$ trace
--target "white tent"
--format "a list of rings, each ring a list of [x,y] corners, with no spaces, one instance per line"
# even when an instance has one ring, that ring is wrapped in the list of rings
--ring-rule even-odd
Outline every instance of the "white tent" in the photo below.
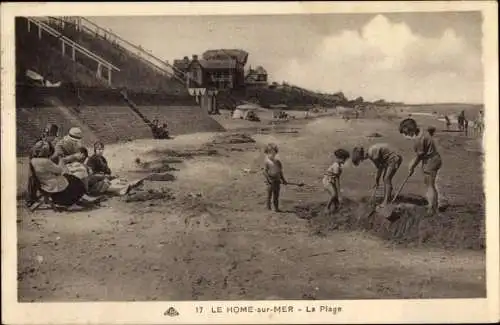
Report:
[[[235,119],[240,119],[244,118],[245,114],[245,111],[240,109],[236,108],[233,112],[232,118]]]
[[[242,108],[238,108],[239,106],[233,111],[232,119],[247,119],[247,117],[250,112],[255,113],[253,114],[257,115],[258,108],[246,108],[248,109]],[[242,104],[241,106],[243,106]]]
[[[256,110],[261,108],[262,107],[256,104],[251,103],[247,103],[245,104],[239,105],[235,108],[237,109],[244,110]]]

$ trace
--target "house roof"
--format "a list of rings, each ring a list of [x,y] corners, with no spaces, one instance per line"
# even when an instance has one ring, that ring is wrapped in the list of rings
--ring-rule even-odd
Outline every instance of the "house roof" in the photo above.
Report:
[[[267,75],[267,71],[261,66],[259,66],[255,69],[253,69],[251,68],[247,70],[246,75],[250,77],[250,76],[261,75]]]
[[[214,50],[208,50],[204,52],[202,56],[204,60],[216,60],[232,58],[236,60],[244,65],[246,64],[248,57],[248,53],[245,51],[238,49],[218,49]]]
[[[236,64],[234,60],[198,60],[198,62],[204,69],[211,70],[217,70],[232,69],[236,68]]]

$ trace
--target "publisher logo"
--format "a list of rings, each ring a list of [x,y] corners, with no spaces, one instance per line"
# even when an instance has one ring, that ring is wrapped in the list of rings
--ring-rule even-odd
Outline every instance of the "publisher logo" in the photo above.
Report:
[[[172,317],[179,316],[179,314],[177,310],[175,308],[171,307],[166,311],[163,313],[165,314],[163,315]]]

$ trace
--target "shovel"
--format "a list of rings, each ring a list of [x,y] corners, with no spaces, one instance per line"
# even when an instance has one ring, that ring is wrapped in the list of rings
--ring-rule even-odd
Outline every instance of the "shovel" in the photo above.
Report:
[[[302,187],[305,185],[303,182],[297,183],[292,182],[288,182],[287,185],[291,185],[295,186]]]
[[[376,186],[374,186],[372,192],[372,193],[368,202],[372,207],[372,208],[366,216],[365,218],[368,218],[374,214],[372,213],[375,213],[377,209],[377,207],[374,201],[374,199],[376,195],[378,187]],[[358,217],[358,223],[360,220],[361,216]]]
[[[384,218],[389,219],[390,219],[393,214],[395,208],[394,203],[404,187],[411,176],[411,174],[406,177],[406,178],[403,182],[394,196],[392,200],[389,204],[385,206],[381,209],[380,213]]]
[[[368,202],[371,204],[375,203],[374,200],[377,192],[378,186],[374,186],[372,190],[372,193]]]

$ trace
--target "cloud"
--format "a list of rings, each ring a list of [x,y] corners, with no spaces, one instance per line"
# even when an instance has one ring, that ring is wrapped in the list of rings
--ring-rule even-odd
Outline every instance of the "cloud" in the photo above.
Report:
[[[358,30],[344,30],[340,33],[324,37],[315,48],[311,48],[311,55],[307,57],[289,59],[269,69],[275,80],[285,80],[291,83],[318,90],[330,92],[342,91],[349,97],[362,96],[367,100],[384,99],[411,103],[434,102],[482,102],[482,75],[481,54],[479,50],[470,45],[452,29],[445,29],[441,35],[434,38],[422,36],[414,32],[404,23],[394,23],[382,15],[377,15]]]

